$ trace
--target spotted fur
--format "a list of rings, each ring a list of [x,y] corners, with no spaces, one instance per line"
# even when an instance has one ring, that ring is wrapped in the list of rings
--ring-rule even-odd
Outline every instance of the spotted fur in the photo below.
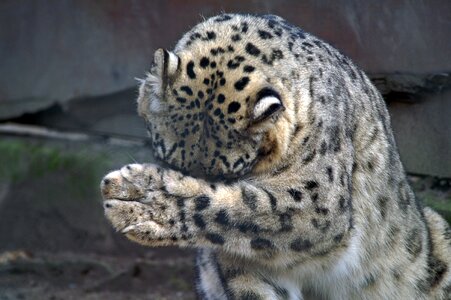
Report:
[[[328,44],[275,16],[260,16],[225,14],[205,20],[183,36],[172,52],[161,49],[156,52],[153,68],[139,89],[138,110],[148,125],[152,149],[162,165],[134,164],[108,174],[102,182],[106,216],[114,226],[132,240],[148,246],[174,245],[199,248],[197,290],[201,299],[301,299],[308,294],[317,299],[450,299],[450,231],[445,221],[415,198],[407,182],[393,138],[389,117],[383,99],[364,73],[347,58]]]

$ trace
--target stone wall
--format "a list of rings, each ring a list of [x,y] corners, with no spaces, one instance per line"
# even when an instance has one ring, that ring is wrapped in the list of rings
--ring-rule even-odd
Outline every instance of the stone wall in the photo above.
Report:
[[[358,1],[318,1],[314,0],[300,1],[183,1],[179,0],[169,1],[77,1],[71,0],[27,1],[4,0],[0,5],[0,121],[47,109],[56,103],[65,116],[75,116],[70,126],[83,129],[122,134],[129,132],[139,135],[145,134],[134,115],[134,101],[135,77],[142,77],[149,66],[155,49],[161,47],[171,48],[186,29],[207,17],[222,12],[263,13],[277,14],[324,39],[343,51],[369,74],[390,102],[390,110],[401,154],[409,172],[451,177],[450,159],[451,149],[450,93],[451,51],[451,2],[437,0],[425,2],[410,0]],[[127,106],[126,113],[120,110],[105,114],[112,107],[122,107]],[[85,112],[94,122],[85,122],[81,112]],[[100,124],[97,114],[105,117]]]

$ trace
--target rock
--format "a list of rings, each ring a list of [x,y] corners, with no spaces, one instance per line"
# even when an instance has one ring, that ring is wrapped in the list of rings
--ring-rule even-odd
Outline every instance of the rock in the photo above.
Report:
[[[152,162],[150,150],[133,147],[115,147],[101,143],[68,142],[49,140],[44,143],[33,139],[15,139],[1,138],[0,146],[0,187],[7,186],[6,190],[1,188],[0,223],[0,252],[14,249],[56,251],[69,251],[115,253],[122,251],[144,252],[146,249],[133,244],[121,235],[115,233],[104,217],[99,186],[101,178],[109,171],[136,160]]]
[[[390,114],[395,137],[402,161],[408,172],[418,174],[426,174],[450,178],[451,176],[451,108],[450,102],[451,96],[451,89],[437,94],[427,95],[418,98],[414,103],[390,102],[388,106]]]
[[[382,94],[387,101],[397,101],[412,102],[424,100],[424,94],[435,94],[445,90],[451,87],[451,73],[425,74],[406,74],[397,73],[393,74],[369,74],[372,81]]]
[[[435,1],[424,5],[420,2],[389,0],[382,5],[378,2],[344,1],[319,2],[314,0],[302,1],[282,1],[245,2],[236,0],[223,2],[161,1],[115,1],[99,2],[70,0],[53,2],[39,1],[24,4],[11,0],[7,0],[0,3],[0,108],[0,120],[15,117],[27,112],[35,112],[56,103],[65,103],[72,99],[92,97],[114,93],[136,86],[134,77],[141,77],[150,66],[154,50],[160,47],[171,48],[186,30],[201,20],[200,14],[206,17],[217,14],[222,11],[258,13],[272,12],[328,41],[353,59],[367,72],[377,74],[409,73],[420,74],[437,74],[451,69],[451,48],[449,44],[450,27],[447,22],[449,15],[448,1]]]
[[[5,179],[2,180],[0,180],[0,208],[9,191],[10,182]]]

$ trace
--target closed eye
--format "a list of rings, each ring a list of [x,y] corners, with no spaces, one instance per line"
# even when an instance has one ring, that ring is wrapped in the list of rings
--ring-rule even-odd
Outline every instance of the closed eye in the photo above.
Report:
[[[258,122],[268,118],[273,115],[280,110],[284,108],[282,103],[280,99],[280,95],[277,92],[270,88],[263,88],[257,95],[257,101],[254,107],[253,112],[253,121]]]

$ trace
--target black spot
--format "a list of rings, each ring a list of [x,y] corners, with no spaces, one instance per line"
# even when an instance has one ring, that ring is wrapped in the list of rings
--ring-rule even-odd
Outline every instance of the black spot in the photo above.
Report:
[[[372,286],[376,283],[376,279],[375,275],[370,273],[370,274],[364,277],[364,281],[362,285],[363,288],[368,288]]]
[[[181,103],[186,103],[187,99],[186,101],[186,98],[181,97],[177,97],[176,100]]]
[[[207,39],[210,40],[214,40],[216,38],[216,34],[214,32],[210,31],[208,31],[207,34]]]
[[[278,299],[289,299],[289,294],[288,290],[282,287],[276,285],[272,285],[273,288],[277,295],[279,296]]]
[[[339,127],[337,126],[331,126],[333,127],[329,128],[329,136],[330,138],[329,149],[333,150],[334,152],[338,152],[341,148],[341,140],[339,132]]]
[[[340,196],[339,201],[339,209],[341,213],[345,212],[347,208],[347,206],[345,198],[342,196]]]
[[[254,238],[256,239],[252,239],[250,243],[252,249],[257,250],[266,250],[274,248],[273,243],[270,241],[266,239],[260,238]]]
[[[312,193],[311,195],[311,199],[313,203],[316,203],[318,198],[318,193]]]
[[[229,114],[234,113],[238,111],[240,109],[241,105],[239,102],[234,101],[232,102],[228,105],[228,112]]]
[[[400,182],[398,186],[398,204],[400,209],[404,212],[408,209],[407,208],[410,204],[410,197],[409,197],[407,189],[405,187],[403,182]]]
[[[206,209],[210,204],[210,198],[207,196],[203,195],[198,197],[194,200],[195,205],[195,209],[198,211],[200,211]]]
[[[227,65],[229,69],[235,69],[239,67],[240,65],[245,59],[243,56],[237,55],[232,59],[228,61]]]
[[[229,220],[228,214],[227,214],[226,210],[223,209],[216,213],[215,222],[222,225],[228,225],[230,221]]]
[[[296,33],[296,34],[299,39],[305,39],[305,35],[303,31],[299,29]]]
[[[252,211],[256,210],[257,206],[257,197],[253,192],[249,190],[244,187],[243,186],[241,190],[242,192],[243,201]]]
[[[294,129],[293,132],[293,136],[296,137],[302,128],[303,127],[299,124],[296,124]],[[302,144],[305,145],[304,142],[304,140]],[[305,138],[304,139],[305,141]]]
[[[235,42],[241,40],[241,36],[238,34],[233,34],[235,35],[232,35],[231,39],[233,39],[231,40]]]
[[[272,193],[265,189],[262,190],[267,194],[270,201],[271,207],[272,210],[274,211],[277,207],[277,200],[276,198]]]
[[[234,86],[236,90],[240,91],[244,89],[246,87],[250,80],[249,77],[242,77],[242,78],[235,82]]]
[[[256,46],[251,43],[247,43],[246,47],[245,48],[246,52],[251,55],[256,56],[258,56],[261,52]]]
[[[306,239],[299,238],[291,242],[290,247],[293,250],[299,252],[309,250],[313,246],[311,242],[310,241]]]
[[[250,221],[245,221],[238,223],[237,226],[236,226],[240,232],[246,233],[250,232],[254,233],[258,233],[260,231],[260,227],[256,224]]]
[[[220,235],[215,233],[207,233],[205,236],[207,240],[209,240],[211,243],[216,244],[223,245],[225,241],[224,242],[224,238]]]
[[[368,169],[371,171],[373,171],[374,167],[373,162],[372,161],[368,161],[367,164]]]
[[[240,64],[241,63],[238,63],[233,60],[229,60],[227,64],[227,67],[232,70],[238,68]]]
[[[323,155],[326,153],[327,149],[327,143],[325,141],[321,141],[323,142],[321,143],[319,152],[322,156]]]
[[[201,100],[204,96],[204,93],[201,91],[198,92],[198,96]]]
[[[314,218],[311,221],[312,225],[317,229],[321,230],[323,233],[327,231],[329,229],[330,225],[330,221],[328,220],[327,220],[322,223],[320,223],[318,219]]]
[[[316,151],[314,148],[313,151],[307,152],[303,158],[302,157],[302,162],[303,164],[307,164],[313,160],[316,155]]]
[[[194,71],[194,63],[195,62],[191,61],[187,64],[186,68],[187,76],[188,74],[189,78],[194,79],[196,78],[196,75]]]
[[[318,183],[315,181],[307,181],[305,185],[305,188],[309,190],[311,190],[318,187]]]
[[[343,186],[344,186],[344,180],[346,175],[345,171],[343,171],[340,176],[340,185]]]
[[[194,223],[195,225],[201,229],[205,229],[206,228],[206,224],[203,218],[200,214],[197,213],[193,215]]]
[[[226,82],[226,79],[225,78],[221,78],[219,82],[221,86],[224,86]]]
[[[408,252],[408,253],[412,255],[412,261],[416,259],[421,252],[422,250],[422,238],[420,230],[417,228],[413,228],[409,233],[406,240],[406,248]]]
[[[246,33],[248,29],[248,23],[246,22],[242,22],[241,25],[241,32]]]
[[[210,63],[210,67],[212,68],[216,68],[217,65],[215,61],[213,61]]]
[[[222,15],[221,15],[214,19],[214,22],[221,23],[219,22],[224,22],[233,18],[230,15],[224,14]]]
[[[272,96],[276,98],[280,99],[280,97],[279,93],[274,90],[270,88],[262,88],[257,94],[257,99],[263,99],[261,98]]]
[[[379,196],[377,200],[378,200],[379,208],[382,219],[385,220],[386,215],[387,211],[387,203],[389,199],[387,197],[383,196]]]
[[[269,39],[273,38],[273,35],[272,34],[268,32],[263,30],[259,30],[258,33],[260,37],[260,38],[265,39]]]
[[[247,66],[244,66],[243,71],[246,73],[250,73],[254,71],[255,69],[255,67],[249,65],[245,65]]]
[[[326,169],[328,177],[329,182],[333,182],[334,178],[333,177],[333,170],[331,166],[328,166]]]
[[[275,60],[279,60],[283,58],[283,53],[281,50],[277,49],[273,49],[270,56],[268,57],[265,53],[262,57],[262,60],[265,64],[272,65]]]
[[[192,89],[188,86],[182,86],[180,89],[190,96],[194,95],[193,94],[193,93]]]
[[[326,208],[317,206],[315,209],[315,212],[318,214],[327,215],[329,212],[330,211]]]
[[[289,189],[287,190],[289,191],[287,191],[290,195],[296,202],[300,202],[302,199],[302,192],[296,189],[291,189],[293,188]]]
[[[247,292],[243,292],[238,296],[237,300],[262,300],[262,298],[258,295],[255,293],[251,291],[245,291]]]
[[[183,208],[185,205],[184,199],[185,201],[185,199],[181,197],[178,197],[177,200],[177,206],[181,208]]]
[[[334,238],[334,242],[336,243],[340,243],[342,240],[344,235],[341,233],[342,234],[337,234]]]
[[[279,221],[281,225],[280,231],[283,232],[288,232],[292,230],[293,229],[292,218],[290,214],[286,213],[283,213],[279,215]]]
[[[432,253],[431,252],[428,258],[428,274],[427,278],[420,284],[421,291],[422,290],[426,292],[435,287],[439,284],[444,277],[444,275],[448,269],[448,266],[444,262],[440,260]]]
[[[217,98],[218,103],[224,103],[225,99],[225,96],[223,94],[219,94]]]
[[[232,167],[234,170],[239,166],[243,165],[244,163],[244,159],[241,157],[239,158],[234,162]],[[228,118],[228,121],[231,123],[235,123],[235,119],[231,118]]]
[[[206,57],[202,57],[202,59],[200,61],[200,66],[203,68],[209,67],[208,66],[210,62],[208,58]]]

